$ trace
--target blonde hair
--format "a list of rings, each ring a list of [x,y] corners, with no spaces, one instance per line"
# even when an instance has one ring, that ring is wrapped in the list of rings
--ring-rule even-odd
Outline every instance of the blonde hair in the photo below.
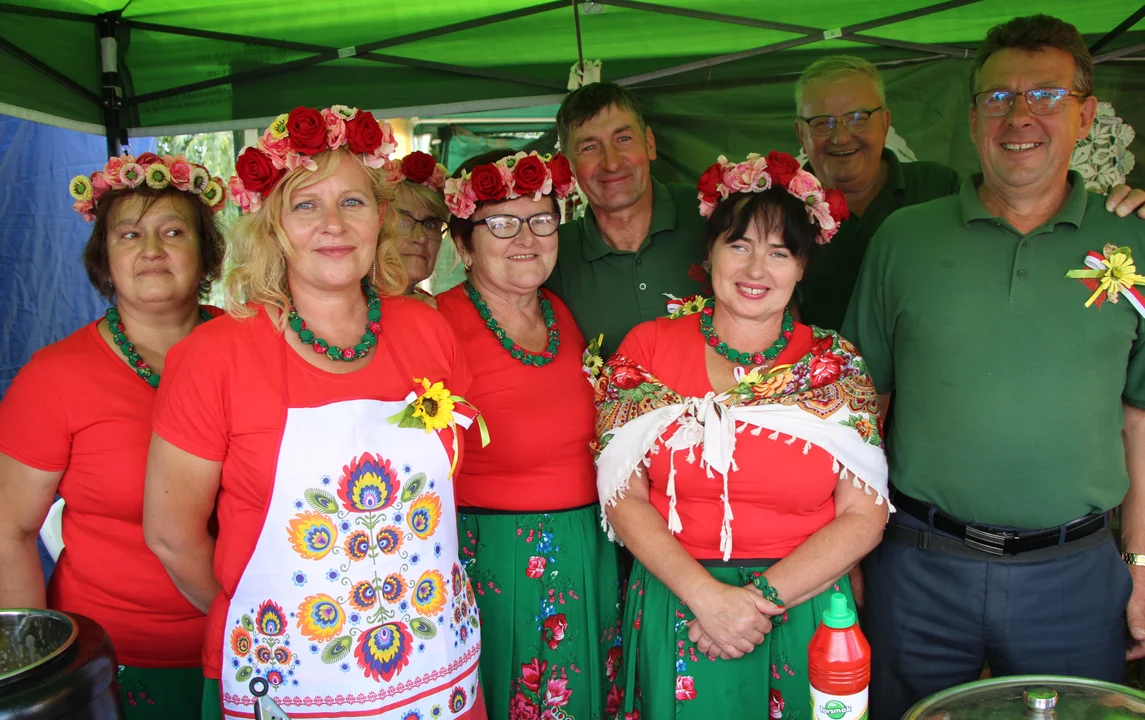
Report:
[[[795,85],[796,114],[801,113],[803,94],[808,86],[817,82],[833,82],[858,75],[869,78],[875,85],[881,105],[886,106],[885,84],[879,72],[873,64],[859,57],[846,55],[831,55],[816,60],[802,72]]]
[[[395,186],[394,191],[395,200],[404,204],[419,203],[431,212],[434,216],[443,221],[448,221],[450,213],[444,201],[444,196],[441,192],[420,183],[415,183],[408,180],[404,180]]]
[[[312,158],[318,167],[313,171],[301,168],[287,174],[264,201],[260,209],[241,218],[233,228],[228,247],[229,270],[224,280],[224,296],[227,312],[237,318],[251,317],[257,312],[246,303],[271,305],[280,309],[279,330],[285,329],[288,308],[287,267],[294,258],[294,253],[281,222],[282,211],[294,191],[313,185],[331,176],[339,167],[342,154],[351,156],[369,175],[375,200],[386,209],[386,225],[392,213],[393,187],[381,169],[372,169],[365,166],[360,157],[344,149],[320,152]],[[389,242],[382,242],[380,230],[376,270],[373,281],[380,295],[386,297],[402,295],[406,291],[407,277],[396,246]]]

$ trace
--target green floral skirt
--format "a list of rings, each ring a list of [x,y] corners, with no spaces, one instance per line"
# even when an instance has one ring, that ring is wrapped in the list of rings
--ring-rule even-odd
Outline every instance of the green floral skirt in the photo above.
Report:
[[[695,615],[660,581],[637,560],[630,577],[624,615],[625,641],[629,651],[622,681],[623,691],[610,699],[609,710],[621,718],[648,720],[731,718],[768,718],[778,720],[811,720],[811,711],[806,649],[834,592],[843,592],[853,604],[848,578],[844,576],[833,588],[789,610],[787,621],[773,630],[753,652],[735,660],[711,659],[702,653],[689,641],[687,624]],[[741,567],[733,562],[726,565],[705,568],[720,582],[740,586],[750,584],[753,574],[764,571],[768,565]]]
[[[604,717],[607,700],[621,669],[620,610],[617,551],[601,529],[599,505],[546,513],[508,514],[463,507],[459,511],[459,553],[474,587],[481,620],[481,678],[490,719],[551,717],[555,720],[593,720]]]
[[[203,678],[201,668],[144,668],[129,666],[120,666],[117,676],[121,700],[128,720],[199,720]]]

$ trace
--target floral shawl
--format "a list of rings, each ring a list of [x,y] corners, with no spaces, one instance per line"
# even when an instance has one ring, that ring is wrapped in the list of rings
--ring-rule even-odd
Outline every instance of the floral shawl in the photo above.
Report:
[[[686,462],[699,462],[709,478],[722,477],[724,510],[720,548],[726,562],[732,555],[732,513],[728,492],[728,471],[739,469],[734,459],[737,436],[745,431],[789,444],[802,441],[804,455],[816,444],[833,456],[833,469],[842,480],[851,477],[855,486],[877,494],[876,505],[887,500],[888,481],[875,390],[856,347],[832,331],[813,328],[815,341],[811,352],[792,365],[776,366],[767,372],[753,371],[736,386],[718,395],[710,391],[705,397],[684,397],[671,390],[641,366],[618,352],[609,359],[593,386],[597,411],[597,438],[592,447],[598,473],[598,489],[602,510],[625,495],[631,474],[651,465],[651,454],[664,449],[671,454],[666,493],[669,499],[668,529],[676,534],[684,528],[676,508],[675,467],[677,452],[687,451]],[[616,536],[605,516],[603,526],[613,540]],[[675,431],[664,437],[675,422]]]

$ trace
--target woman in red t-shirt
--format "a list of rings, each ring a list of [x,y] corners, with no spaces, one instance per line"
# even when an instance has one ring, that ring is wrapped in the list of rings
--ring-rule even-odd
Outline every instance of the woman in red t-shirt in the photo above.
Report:
[[[378,240],[391,186],[381,168],[394,148],[390,126],[355,108],[335,106],[321,111],[300,107],[276,121],[257,144],[240,155],[230,195],[247,211],[230,238],[234,264],[225,282],[229,314],[174,349],[155,413],[144,512],[146,539],[189,602],[209,612],[204,650],[203,717],[248,718],[260,692],[296,718],[484,718],[477,680],[480,637],[473,590],[458,560],[453,477],[463,447],[457,426],[473,416],[460,399],[471,380],[451,332],[432,307],[403,296],[408,284],[395,246]],[[208,526],[213,512],[218,518],[217,535]]]
[[[220,272],[224,248],[213,214],[224,205],[222,182],[185,158],[147,154],[112,157],[100,171],[71,180],[76,211],[95,224],[84,251],[85,269],[98,292],[113,303],[104,317],[36,353],[15,378],[0,407],[0,607],[48,607],[93,618],[108,632],[121,664],[118,681],[129,718],[197,718],[201,693],[200,656],[205,617],[182,597],[144,542],[142,523],[144,475],[153,404],[169,348],[218,311],[198,304]],[[66,501],[62,521],[63,550],[45,593],[35,540],[56,494]]]
[[[619,592],[616,549],[603,534],[589,444],[595,435],[592,390],[581,369],[585,344],[568,309],[554,294],[540,289],[555,265],[560,214],[556,198],[566,198],[576,186],[561,154],[546,161],[535,153],[510,155],[501,151],[475,159],[473,169],[447,185],[446,201],[455,214],[449,228],[469,274],[466,282],[437,297],[439,310],[455,331],[475,377],[468,396],[482,411],[492,439],[488,447],[470,450],[457,483],[461,556],[475,584],[483,631],[482,679],[492,717],[600,717],[620,669]]]
[[[414,151],[389,167],[390,178],[395,184],[393,207],[395,211],[385,225],[384,234],[396,244],[408,277],[408,294],[436,307],[433,296],[416,286],[429,278],[434,271],[449,214],[442,195],[447,170],[426,152]]]
[[[774,153],[731,164],[721,157],[699,180],[701,211],[708,219],[707,241],[714,299],[689,298],[673,316],[635,326],[606,365],[595,387],[598,406],[598,488],[612,529],[636,556],[625,605],[626,687],[608,703],[611,713],[652,718],[785,717],[785,703],[808,703],[807,647],[834,590],[851,595],[845,572],[877,544],[887,517],[887,471],[881,443],[874,388],[854,347],[833,332],[794,323],[786,308],[814,242],[828,242],[847,209],[840,193],[828,193],[787,154]]]

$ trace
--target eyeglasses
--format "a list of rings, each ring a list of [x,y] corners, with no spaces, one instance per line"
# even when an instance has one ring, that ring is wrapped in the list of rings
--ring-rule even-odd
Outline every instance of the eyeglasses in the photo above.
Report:
[[[397,227],[404,234],[411,234],[420,224],[423,235],[434,239],[440,239],[445,229],[445,223],[438,218],[432,216],[421,220],[404,211],[399,210],[397,218]]]
[[[485,224],[493,235],[499,238],[508,239],[516,237],[521,231],[523,224],[527,222],[533,234],[539,237],[545,237],[553,235],[558,229],[560,222],[560,215],[555,212],[543,212],[524,218],[508,214],[492,215],[476,222]]]
[[[1064,109],[1068,96],[1083,98],[1087,95],[1071,91],[1066,88],[1041,88],[1026,91],[992,90],[976,93],[973,97],[974,104],[984,117],[1004,117],[1009,114],[1017,97],[1023,96],[1031,113],[1037,115],[1048,115],[1057,113]]]
[[[840,116],[822,115],[806,118],[800,117],[809,127],[813,135],[820,136],[832,135],[840,124],[850,133],[858,133],[865,130],[871,115],[884,109],[880,106],[869,110],[856,110]]]

